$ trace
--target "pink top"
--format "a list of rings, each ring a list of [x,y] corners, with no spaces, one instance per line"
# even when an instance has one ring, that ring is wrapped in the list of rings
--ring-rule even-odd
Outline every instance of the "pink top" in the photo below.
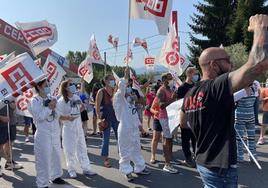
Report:
[[[146,96],[146,105],[152,105],[155,95],[154,93],[149,92]]]
[[[164,118],[168,118],[168,117],[166,109],[167,108],[163,109],[160,108],[159,113],[159,119]],[[167,101],[171,100],[172,94],[171,90],[167,90],[164,86],[162,89],[164,90],[166,99]]]

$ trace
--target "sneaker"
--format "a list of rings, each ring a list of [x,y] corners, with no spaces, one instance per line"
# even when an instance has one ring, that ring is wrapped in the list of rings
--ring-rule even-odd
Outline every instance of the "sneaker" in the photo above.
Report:
[[[196,166],[196,164],[192,157],[187,157],[185,161],[184,162],[186,165],[187,166],[191,168],[195,168]]]
[[[150,171],[145,168],[145,169],[140,172],[136,173],[138,175],[149,175],[150,173]]]
[[[93,171],[89,170],[85,171],[83,171],[83,174],[86,176],[94,176],[98,174]]]
[[[21,169],[24,167],[22,165],[14,161],[13,160],[11,164],[11,162],[6,162],[5,167],[6,170],[10,170],[14,169],[15,170]]]
[[[2,171],[1,165],[0,167],[0,177],[2,177],[3,176]]]
[[[265,142],[264,138],[262,137],[260,138],[259,139],[257,143],[257,145],[263,145]]]
[[[29,137],[26,137],[25,140],[26,144],[28,142],[30,142],[30,141]]]
[[[52,181],[52,183],[57,184],[66,184],[66,182],[61,178],[59,177],[55,179]]]
[[[173,174],[179,173],[178,172],[178,170],[174,168],[170,165],[165,165],[163,169],[163,171]]]
[[[68,171],[70,178],[77,178],[77,175],[75,171],[70,171],[69,173]]]
[[[125,175],[125,179],[126,178],[128,182],[132,182],[134,179],[134,178],[130,172],[129,174]]]

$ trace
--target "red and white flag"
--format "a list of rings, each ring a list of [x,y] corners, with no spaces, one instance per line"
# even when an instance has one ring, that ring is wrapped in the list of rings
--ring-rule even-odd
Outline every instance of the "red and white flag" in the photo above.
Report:
[[[141,92],[141,88],[139,83],[136,77],[131,70],[130,68],[130,77],[133,81],[133,83],[132,87],[138,91],[140,96],[143,97],[144,97],[144,95],[142,91]]]
[[[28,53],[24,53],[17,56],[6,63],[4,67],[0,67],[0,109],[5,105],[4,102],[7,101],[12,101],[21,94],[25,91],[32,87],[38,82],[46,78],[46,76],[41,69],[37,67],[34,62],[30,55]]]
[[[29,111],[28,108],[28,104],[29,104],[31,100],[34,95],[34,90],[31,88],[26,91],[21,94],[23,95],[18,96],[15,101],[16,105],[16,113],[19,115],[23,116],[32,117],[32,115]]]
[[[7,54],[3,54],[5,55],[0,55],[0,62],[7,57]]]
[[[138,37],[136,37],[133,41],[133,46],[135,47],[140,46],[144,48],[144,49],[147,53],[148,54],[149,54],[148,50],[148,46],[146,40],[145,39],[141,39]]]
[[[169,22],[171,13],[172,5],[172,0],[131,0],[131,18],[134,19],[143,19],[154,20],[156,23],[158,28],[159,34],[164,35],[166,35],[168,31]]]
[[[109,35],[108,38],[108,42],[111,43],[116,50],[117,52],[119,39],[118,37],[114,37],[111,35]]]
[[[28,45],[32,52],[34,56],[36,56],[50,47],[56,42],[57,42],[57,30],[55,25],[50,23],[45,20],[37,22],[22,23],[18,22],[15,23],[18,28],[22,33],[28,44]]]
[[[43,72],[47,74],[47,79],[50,85],[51,93],[52,96],[57,96],[58,94],[58,89],[61,82],[62,78],[66,73],[61,66],[57,63],[57,59],[50,55],[48,55],[47,59],[43,67]]]
[[[94,63],[104,65],[104,61],[102,59],[98,48],[96,42],[95,36],[93,35],[92,35],[90,40],[88,54],[92,61],[92,63]]]
[[[131,49],[129,46],[128,51],[126,57],[124,58],[124,62],[127,64],[131,62],[133,59],[133,54]]]
[[[82,78],[88,83],[90,83],[91,82],[93,78],[93,73],[92,60],[88,55],[82,63],[81,61],[81,65],[80,63],[78,70],[78,75]]]
[[[15,51],[14,51],[8,55],[4,55],[4,57],[1,61],[0,59],[0,68],[3,66],[5,66],[5,64],[12,60],[14,57],[15,59]]]
[[[178,87],[182,85],[182,82],[177,75],[176,72],[169,71],[171,72],[169,73],[171,73],[173,78],[175,81],[175,88],[178,89]]]
[[[186,60],[183,56],[181,56],[178,50],[179,50],[178,43],[178,38],[176,32],[175,25],[173,24],[168,34],[160,53],[158,61],[164,66],[168,68],[169,70],[173,70],[174,71],[180,76],[188,66],[190,63],[190,62]]]

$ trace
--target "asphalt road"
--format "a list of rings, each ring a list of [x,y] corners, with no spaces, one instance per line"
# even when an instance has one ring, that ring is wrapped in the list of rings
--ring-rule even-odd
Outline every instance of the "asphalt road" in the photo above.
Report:
[[[176,168],[181,172],[178,174],[169,174],[162,171],[163,165],[164,165],[162,153],[162,143],[158,144],[157,158],[160,162],[152,166],[149,162],[150,158],[150,148],[151,134],[149,138],[142,138],[142,144],[144,148],[142,151],[144,157],[147,163],[148,168],[151,172],[151,174],[147,176],[135,176],[134,182],[128,183],[118,169],[118,155],[116,142],[113,135],[110,144],[110,153],[112,168],[107,168],[103,167],[100,153],[101,137],[90,137],[87,141],[88,155],[92,163],[93,168],[99,175],[90,178],[83,176],[78,164],[77,166],[78,178],[76,179],[70,179],[67,172],[64,157],[62,154],[62,164],[64,172],[63,178],[68,182],[68,185],[62,186],[57,186],[52,184],[49,186],[54,188],[89,187],[112,188],[135,187],[139,188],[146,187],[152,187],[167,188],[172,187],[181,188],[188,188],[203,187],[202,182],[196,169],[189,168],[182,165],[176,165]],[[0,188],[9,188],[13,187],[18,188],[28,188],[35,187],[35,166],[33,148],[33,138],[30,143],[24,143],[24,137],[19,130],[13,151],[14,159],[23,165],[23,169],[12,172],[13,171],[2,170],[4,175],[0,180]],[[254,163],[247,162],[239,165],[239,187],[249,187],[253,188],[268,187],[268,143],[257,148],[258,159],[263,169],[259,171]],[[175,142],[174,147],[174,158],[179,159],[184,159],[180,143]],[[5,161],[2,157],[1,165],[4,167]],[[20,126],[17,129],[22,130]]]

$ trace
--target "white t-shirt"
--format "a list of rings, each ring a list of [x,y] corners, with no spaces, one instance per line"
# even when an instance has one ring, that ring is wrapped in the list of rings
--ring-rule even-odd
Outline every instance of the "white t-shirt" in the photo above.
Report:
[[[70,100],[66,103],[62,95],[58,101],[57,106],[60,115],[68,116],[68,115],[76,117],[80,116],[80,108],[81,102],[80,97],[74,94],[71,98],[68,99]]]

